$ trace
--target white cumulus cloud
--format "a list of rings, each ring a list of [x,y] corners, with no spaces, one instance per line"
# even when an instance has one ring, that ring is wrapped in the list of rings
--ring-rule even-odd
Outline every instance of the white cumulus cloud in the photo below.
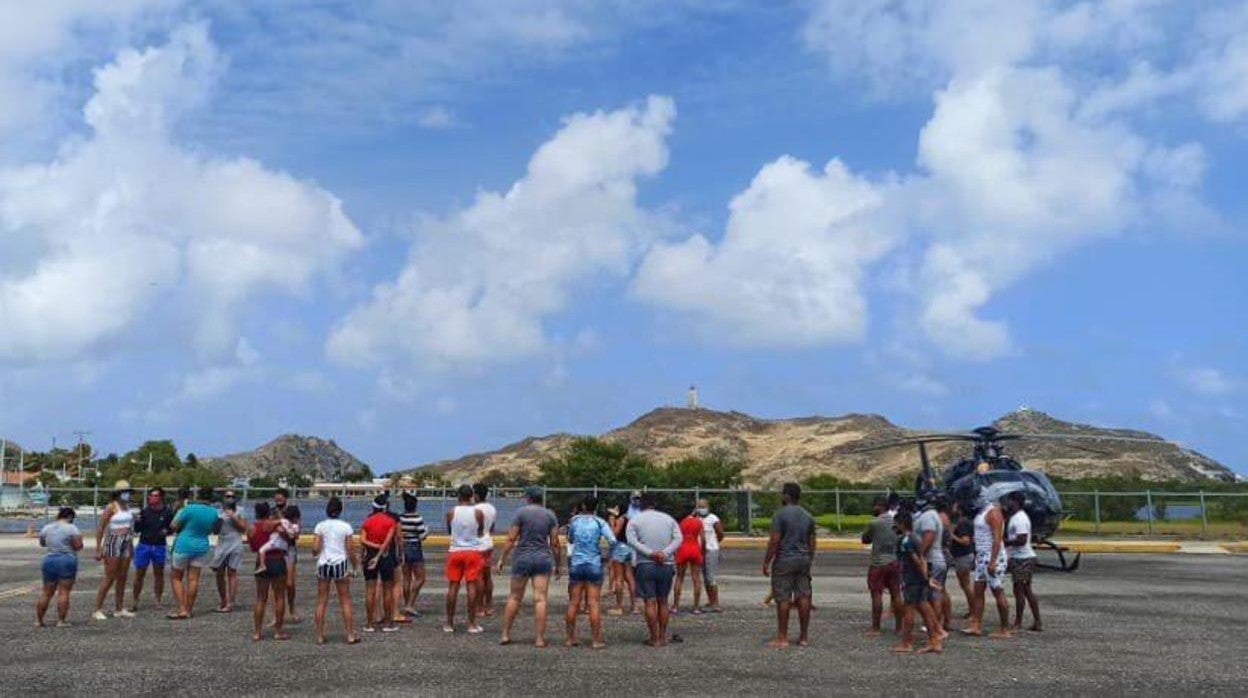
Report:
[[[187,325],[188,341],[207,359],[223,357],[237,342],[234,319],[241,305],[265,292],[298,293],[347,252],[363,244],[361,234],[343,212],[341,202],[325,190],[247,158],[217,158],[177,143],[173,130],[180,116],[203,105],[224,65],[202,24],[177,28],[164,46],[125,51],[95,73],[94,93],[82,111],[88,135],[66,138],[54,160],[0,169],[0,327],[0,360],[23,361],[73,358],[120,340],[160,304]]]
[[[326,346],[331,357],[351,364],[424,363],[428,366],[490,363],[535,354],[549,348],[542,321],[567,306],[575,290],[586,282],[608,276],[625,276],[648,233],[648,215],[636,203],[637,180],[658,173],[669,161],[666,140],[675,117],[675,104],[666,97],[651,97],[643,104],[608,112],[580,113],[567,118],[562,128],[532,156],[525,175],[504,192],[480,192],[472,206],[424,226],[407,263],[395,281],[378,285],[367,302],[354,309],[332,333]]]
[[[634,292],[642,299],[694,315],[702,324],[705,333],[734,343],[759,346],[800,346],[859,339],[865,331],[866,303],[860,284],[865,266],[887,252],[892,240],[871,216],[884,202],[878,187],[852,174],[839,160],[830,161],[822,172],[812,172],[807,163],[785,156],[762,168],[746,190],[732,199],[726,233],[717,245],[700,234],[678,244],[658,244],[648,253],[634,283]]]

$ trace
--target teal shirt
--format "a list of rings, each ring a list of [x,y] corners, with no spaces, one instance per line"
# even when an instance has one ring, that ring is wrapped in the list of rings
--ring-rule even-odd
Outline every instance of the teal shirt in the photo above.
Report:
[[[199,502],[193,502],[183,507],[174,518],[174,525],[180,527],[172,549],[173,554],[193,557],[205,554],[210,550],[209,537],[218,519],[218,511],[212,507]]]

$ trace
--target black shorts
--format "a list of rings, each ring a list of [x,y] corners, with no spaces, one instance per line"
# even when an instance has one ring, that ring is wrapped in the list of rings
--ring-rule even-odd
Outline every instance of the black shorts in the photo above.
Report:
[[[380,578],[384,582],[394,582],[397,559],[392,551],[381,554],[372,549],[366,549],[363,561],[363,576],[365,581],[374,581]],[[380,559],[374,567],[373,562],[380,554]]]
[[[280,556],[268,556],[265,560],[265,569],[261,576],[268,579],[273,579],[285,577],[288,572],[286,560],[284,555]]]

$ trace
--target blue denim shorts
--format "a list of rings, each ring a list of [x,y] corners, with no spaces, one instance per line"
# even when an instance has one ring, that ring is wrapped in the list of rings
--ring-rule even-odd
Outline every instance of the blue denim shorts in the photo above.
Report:
[[[639,597],[646,600],[655,599],[665,600],[670,594],[674,572],[674,568],[670,565],[647,562],[635,566],[636,593]]]
[[[78,561],[76,556],[68,553],[54,553],[46,556],[42,564],[42,578],[45,585],[58,583],[64,581],[75,581],[78,568]]]
[[[518,556],[514,561],[512,567],[512,576],[528,578],[538,576],[549,576],[552,572],[552,561],[549,557],[543,556]]]
[[[410,565],[423,564],[424,560],[423,547],[421,542],[418,541],[405,543],[404,548],[404,564]]]
[[[601,585],[603,580],[603,570],[601,565],[585,564],[579,564],[572,567],[569,572],[569,581],[572,583],[587,583],[593,585]]]

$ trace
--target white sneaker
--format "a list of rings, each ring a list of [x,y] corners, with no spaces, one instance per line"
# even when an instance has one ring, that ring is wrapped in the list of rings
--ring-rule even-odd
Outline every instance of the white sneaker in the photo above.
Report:
[[[98,621],[106,621],[109,617],[102,611],[98,610],[93,613],[92,618]]]
[[[136,614],[128,610],[124,609],[114,613],[114,617],[123,618],[134,618]]]

